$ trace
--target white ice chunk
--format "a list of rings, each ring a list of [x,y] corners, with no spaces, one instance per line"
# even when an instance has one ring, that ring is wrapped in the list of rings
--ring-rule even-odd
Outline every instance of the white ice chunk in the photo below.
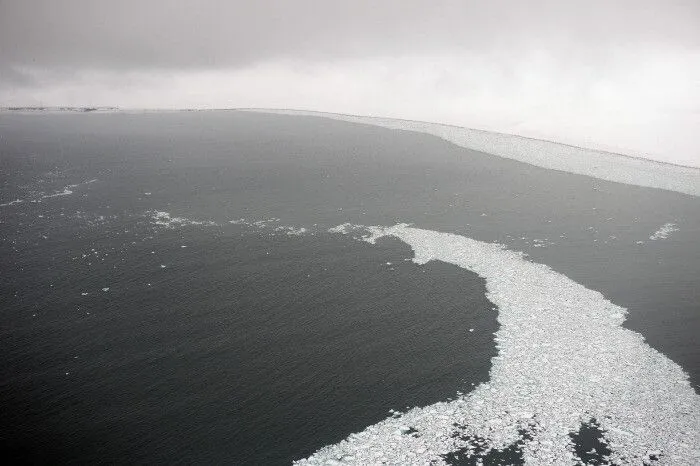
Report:
[[[666,239],[674,232],[679,230],[676,224],[672,223],[667,223],[663,225],[655,232],[648,238],[651,240],[655,240]]]

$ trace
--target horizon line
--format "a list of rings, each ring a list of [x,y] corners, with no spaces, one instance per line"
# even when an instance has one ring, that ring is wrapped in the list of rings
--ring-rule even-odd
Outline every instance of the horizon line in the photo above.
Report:
[[[436,121],[421,120],[373,115],[360,115],[356,114],[293,108],[253,107],[215,107],[209,108],[187,107],[175,107],[171,108],[163,107],[125,107],[102,105],[104,106],[45,106],[41,105],[31,106],[0,106],[0,111],[77,111],[84,113],[99,113],[99,110],[126,111],[168,112],[217,111],[257,111],[261,110],[303,112],[361,118],[383,119],[409,122],[435,124],[455,128],[466,129],[486,133],[515,137],[535,141],[545,142],[558,145],[622,157],[640,161],[700,171],[700,166],[685,165],[678,163],[658,160],[645,157],[589,147],[568,143],[511,133],[483,129]],[[314,116],[312,115],[298,115],[302,116]]]

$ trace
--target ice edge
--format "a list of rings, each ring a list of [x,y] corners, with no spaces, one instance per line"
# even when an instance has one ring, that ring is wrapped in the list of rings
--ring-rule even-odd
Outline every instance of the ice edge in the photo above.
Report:
[[[441,402],[388,418],[334,445],[325,447],[297,464],[446,464],[444,456],[465,446],[465,436],[483,437],[489,448],[502,448],[518,440],[523,428],[530,429],[529,437],[521,443],[525,464],[575,464],[577,460],[570,435],[591,419],[599,422],[612,451],[609,460],[617,464],[700,464],[700,402],[682,368],[645,343],[642,335],[622,327],[627,310],[610,302],[600,293],[586,288],[545,265],[530,262],[521,254],[497,244],[480,242],[463,236],[413,228],[404,224],[382,227],[345,224],[331,229],[331,233],[348,234],[372,243],[383,237],[396,237],[414,250],[414,261],[421,264],[434,260],[450,263],[474,272],[486,279],[488,298],[498,306],[500,327],[495,336],[499,354],[493,359],[489,382],[454,401]]]
[[[593,177],[598,179],[631,185],[661,189],[700,197],[700,168],[689,167],[640,158],[629,155],[619,154],[521,136],[467,128],[437,123],[389,118],[351,115],[303,110],[246,108],[236,110],[241,111],[276,114],[320,117],[381,127],[423,133],[435,136],[461,147],[486,153],[544,168]]]

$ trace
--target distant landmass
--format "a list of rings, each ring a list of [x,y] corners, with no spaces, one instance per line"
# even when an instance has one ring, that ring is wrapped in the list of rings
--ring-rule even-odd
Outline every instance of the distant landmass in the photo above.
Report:
[[[55,111],[78,112],[110,111],[120,110],[118,107],[101,106],[99,107],[65,107],[43,106],[10,106],[8,107],[0,107],[0,110],[5,111]]]

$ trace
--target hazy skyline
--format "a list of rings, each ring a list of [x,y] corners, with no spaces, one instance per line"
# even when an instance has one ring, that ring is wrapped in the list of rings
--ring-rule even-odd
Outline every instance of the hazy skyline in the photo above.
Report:
[[[180,108],[265,107],[306,109],[427,120],[538,137],[700,167],[700,52],[700,2],[694,1],[461,1],[261,1],[255,2],[173,1],[0,0],[0,105],[102,105],[129,108]]]

